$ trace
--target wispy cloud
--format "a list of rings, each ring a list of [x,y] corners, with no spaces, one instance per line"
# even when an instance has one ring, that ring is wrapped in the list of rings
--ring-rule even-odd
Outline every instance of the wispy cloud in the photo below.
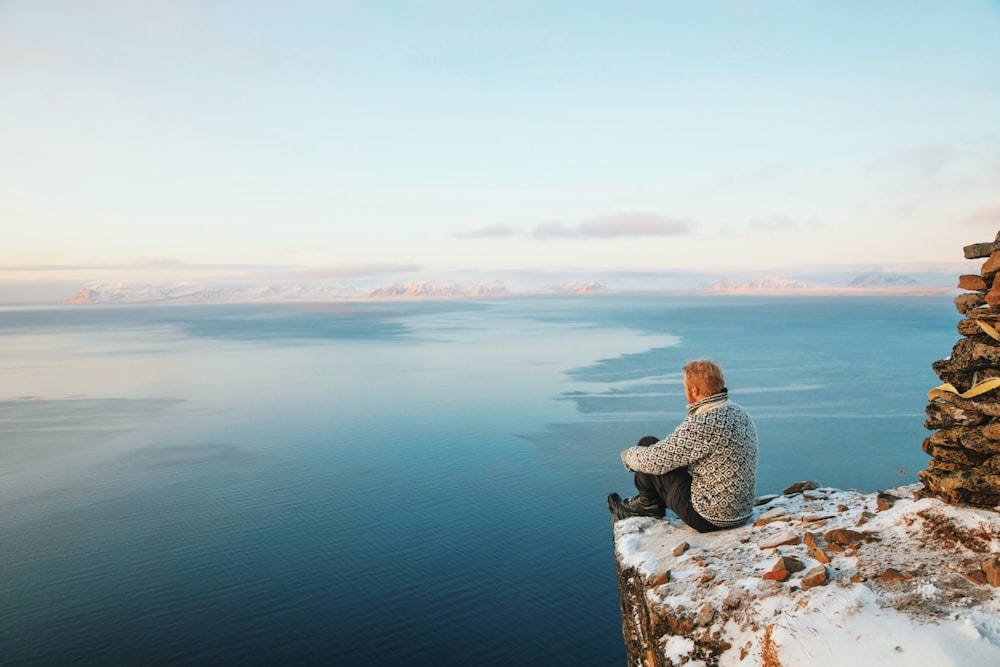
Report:
[[[126,262],[121,267],[125,269],[150,270],[175,269],[180,269],[185,268],[185,264],[178,259],[166,257],[148,257]]]
[[[225,271],[236,270],[243,271],[289,269],[295,267],[288,265],[230,264],[188,264],[172,258],[147,258],[120,263],[34,264],[0,265],[0,272],[56,272],[79,271],[99,271],[126,272],[163,270],[176,271]]]
[[[682,236],[689,234],[692,226],[686,221],[648,213],[637,212],[603,216],[579,223],[575,228],[567,228],[562,232],[568,232],[569,237],[592,238],[609,238],[657,236],[661,237]],[[536,236],[542,231],[540,227],[536,232]]]
[[[411,262],[373,262],[371,263],[348,263],[328,266],[297,269],[288,272],[288,277],[292,279],[315,280],[337,279],[419,272],[423,269],[418,264]]]
[[[603,216],[574,223],[569,223],[558,221],[544,222],[527,229],[508,225],[495,225],[452,235],[456,238],[477,240],[521,237],[544,241],[571,239],[600,239],[646,237],[671,237],[684,236],[691,233],[693,225],[688,221],[645,212],[631,212]]]
[[[413,273],[422,271],[422,266],[410,261],[390,262],[349,262],[340,264],[314,267],[290,264],[191,264],[170,258],[147,258],[120,263],[0,265],[0,274],[30,273],[39,274],[61,274],[70,273],[83,275],[104,274],[122,275],[225,276],[238,275],[248,280],[286,280],[295,281],[347,279]]]

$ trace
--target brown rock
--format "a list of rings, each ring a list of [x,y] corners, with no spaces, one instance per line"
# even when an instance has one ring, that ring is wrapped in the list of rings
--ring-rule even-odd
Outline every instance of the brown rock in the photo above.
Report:
[[[683,636],[688,635],[694,631],[694,619],[688,617],[681,614],[669,614],[663,619],[673,635]]]
[[[954,299],[954,303],[958,312],[964,315],[973,309],[986,305],[985,295],[978,293],[970,292],[961,294]]]
[[[995,327],[1000,321],[1000,312],[995,311],[985,308],[977,309],[970,311],[966,314],[970,318],[983,320],[992,323]]]
[[[927,471],[921,471],[917,474],[925,485],[943,491],[952,491],[960,489],[979,494],[996,494],[996,490],[1000,488],[1000,476],[986,473],[980,469],[973,470],[963,470],[947,473],[931,473]]]
[[[992,423],[980,428],[970,428],[960,427],[942,430],[934,433],[928,438],[930,446],[939,446],[951,448],[960,448],[977,452],[989,452],[1000,453],[1000,428],[1000,423]]]
[[[982,563],[982,570],[988,583],[994,587],[1000,587],[1000,554],[994,553]]]
[[[737,591],[738,592],[731,592],[723,602],[723,608],[727,610],[733,610],[739,608],[743,602],[743,600],[745,593]]]
[[[977,259],[985,257],[989,257],[994,250],[997,249],[997,242],[985,242],[983,243],[977,243],[965,246],[963,249],[964,257],[967,259]]]
[[[824,565],[819,565],[809,570],[803,577],[802,584],[805,587],[811,587],[823,585],[827,582],[828,578],[827,570]]]
[[[973,336],[983,334],[985,333],[976,322],[976,320],[970,319],[961,319],[956,326],[958,333],[964,336]]]
[[[996,309],[1000,304],[1000,285],[994,283],[994,287],[987,293],[985,298],[987,305],[991,308]]]
[[[801,542],[801,537],[797,534],[787,531],[785,531],[765,539],[758,542],[758,547],[761,549],[775,548],[780,546],[798,544]]]
[[[939,464],[943,462],[950,463],[961,468],[970,468],[979,466],[994,454],[990,452],[981,452],[969,449],[938,446],[931,444],[929,438],[925,445],[924,451],[928,454],[933,457],[931,464]]]
[[[676,557],[681,555],[686,552],[690,545],[686,542],[682,542],[673,549],[672,554]]]
[[[877,495],[877,511],[881,512],[891,508],[900,498],[896,496],[879,491]]]
[[[901,572],[894,568],[889,568],[880,574],[880,579],[884,581],[904,581],[910,579],[911,575]]]
[[[850,576],[849,580],[853,583],[857,584],[858,583],[862,583],[867,580],[864,576],[859,573],[855,573]]]
[[[802,516],[801,520],[806,523],[817,523],[821,525],[823,521],[824,522],[835,517],[835,515],[827,514],[821,515],[810,515]]]
[[[979,507],[992,508],[994,509],[998,506],[1000,506],[1000,493],[986,493],[980,494],[976,493],[972,493],[965,502],[968,504]]]
[[[652,575],[648,580],[648,585],[650,588],[662,585],[668,583],[670,580],[670,570]]]
[[[988,579],[984,572],[980,570],[967,573],[964,575],[967,580],[976,585],[984,585],[988,583]]]
[[[958,288],[960,289],[974,291],[987,291],[987,285],[980,275],[973,274],[967,274],[959,276]]]
[[[952,369],[979,372],[998,368],[1000,359],[1000,343],[988,337],[981,338],[960,338],[953,347],[949,361]]]
[[[991,509],[1000,504],[1000,476],[987,474],[980,469],[972,470],[940,471],[924,470],[919,472],[918,477],[925,487],[919,494],[920,498],[935,497],[953,505],[966,505]]]
[[[780,556],[772,568],[772,571],[777,571],[784,570],[790,573],[798,572],[805,569],[805,564],[793,557],[787,556]]]
[[[969,572],[964,571],[947,563],[943,563],[942,566],[947,570],[962,577],[969,582],[975,585],[983,585],[987,583],[987,578],[984,573],[980,570]]]
[[[803,481],[795,483],[783,490],[783,494],[787,495],[791,495],[802,492],[806,490],[813,490],[819,488],[819,483],[815,481]]]
[[[959,463],[933,459],[928,464],[928,470],[952,472],[958,470],[964,469],[966,467]]]
[[[757,527],[763,526],[776,521],[783,520],[788,520],[791,516],[790,510],[784,507],[775,507],[759,515],[753,525]]]
[[[961,372],[965,369],[954,368],[950,357],[936,361],[932,363],[932,370],[943,380],[951,382],[949,377]],[[969,372],[969,378],[973,375]]]
[[[809,551],[810,555],[821,563],[826,564],[830,563],[831,560],[827,553],[819,546],[817,535],[810,533],[805,533],[803,540]]]
[[[705,602],[698,610],[695,621],[698,626],[706,626],[710,625],[715,615],[716,611],[709,602]]]
[[[824,536],[828,546],[834,544],[845,547],[853,545],[867,540],[865,534],[853,530],[840,528],[829,531]]]
[[[790,575],[790,572],[786,570],[773,570],[768,572],[763,575],[763,579],[782,582],[788,579]]]
[[[985,281],[990,282],[992,279],[1000,269],[1000,250],[994,249],[987,260],[982,266],[980,270],[980,274]],[[995,243],[993,247],[997,247]]]
[[[963,392],[971,388],[977,382],[999,374],[990,367],[972,369],[968,368],[956,368],[951,366],[951,362],[949,358],[947,368],[940,367],[935,371],[943,382],[947,382],[953,385],[959,392]],[[985,336],[977,336],[973,340],[981,343],[992,344],[991,339]],[[935,362],[934,366],[939,363]],[[975,364],[980,366],[983,364]]]
[[[945,400],[942,398],[928,404],[925,410],[927,417],[925,421],[925,427],[930,430],[944,429],[958,427],[977,427],[989,422],[993,415],[985,414],[960,403],[969,399],[949,399]],[[1000,408],[1000,405],[990,409]]]

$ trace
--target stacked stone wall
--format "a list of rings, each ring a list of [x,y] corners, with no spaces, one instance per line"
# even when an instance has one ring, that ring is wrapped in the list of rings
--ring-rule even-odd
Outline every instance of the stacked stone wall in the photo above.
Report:
[[[924,441],[923,450],[932,457],[927,470],[921,471],[919,477],[924,486],[921,495],[937,497],[951,504],[995,508],[1000,506],[1000,332],[1000,280],[996,280],[1000,267],[1000,233],[994,241],[964,247],[965,257],[970,260],[986,258],[978,274],[961,275],[957,286],[967,291],[955,298],[956,308],[963,317],[956,326],[960,337],[948,358],[936,362],[931,366],[944,384],[930,393],[925,426],[935,432]]]

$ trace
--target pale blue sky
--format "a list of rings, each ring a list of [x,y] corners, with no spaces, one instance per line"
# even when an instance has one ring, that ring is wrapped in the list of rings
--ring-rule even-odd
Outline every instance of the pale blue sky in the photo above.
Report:
[[[429,1],[425,2],[108,1],[0,0],[0,280],[48,277],[81,279],[220,271],[319,277],[405,268],[502,270],[562,267],[780,271],[783,267],[822,264],[919,265],[961,256],[962,245],[992,238],[1000,227],[1000,3],[974,0],[646,2]]]

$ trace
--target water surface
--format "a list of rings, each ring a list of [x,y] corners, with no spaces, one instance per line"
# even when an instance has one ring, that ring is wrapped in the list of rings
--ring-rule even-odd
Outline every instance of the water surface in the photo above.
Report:
[[[803,478],[867,491],[913,481],[927,459],[920,449],[926,392],[937,380],[929,365],[952,349],[956,315],[948,297],[702,298],[616,296],[475,301],[5,309],[0,318],[0,664],[338,664],[397,665],[624,664],[606,493],[631,490],[617,453],[646,433],[664,435],[683,417],[684,401],[679,368],[691,358],[710,357],[722,362],[733,399],[745,405],[757,421],[761,442],[758,493],[772,492]]]

